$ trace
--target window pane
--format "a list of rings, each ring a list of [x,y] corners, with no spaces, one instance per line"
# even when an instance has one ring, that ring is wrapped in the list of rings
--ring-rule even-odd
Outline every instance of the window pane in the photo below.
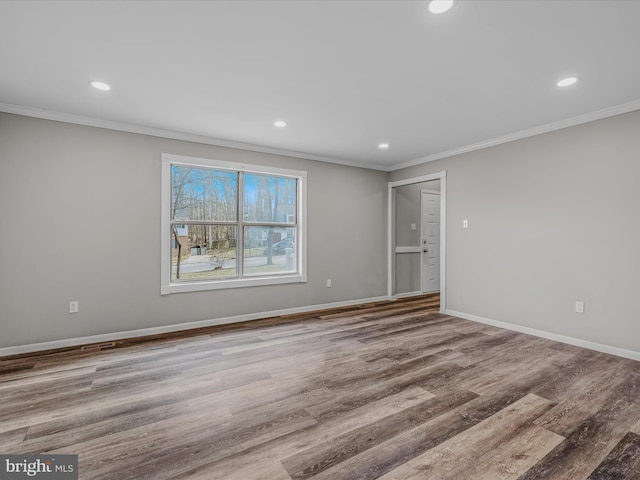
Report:
[[[172,195],[171,220],[214,221],[237,221],[237,173],[211,169],[177,165],[172,165]]]
[[[296,256],[295,228],[289,227],[262,227],[253,226],[245,227],[244,244],[244,275],[259,275],[283,273],[297,272],[296,261]]]
[[[244,208],[245,222],[264,222],[290,224],[296,224],[297,186],[297,179],[290,178],[253,174],[244,174]]]
[[[237,226],[205,225],[173,225],[172,230],[171,249],[171,281],[186,280],[190,281],[204,279],[209,280],[227,278],[237,276],[236,260],[237,256]]]

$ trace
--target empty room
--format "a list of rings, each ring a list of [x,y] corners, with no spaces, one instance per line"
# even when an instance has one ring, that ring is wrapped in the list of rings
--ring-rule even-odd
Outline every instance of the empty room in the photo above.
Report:
[[[481,0],[11,1],[0,3],[0,479],[215,480],[640,480],[640,315],[635,301],[640,291],[640,1],[607,0],[509,1]]]

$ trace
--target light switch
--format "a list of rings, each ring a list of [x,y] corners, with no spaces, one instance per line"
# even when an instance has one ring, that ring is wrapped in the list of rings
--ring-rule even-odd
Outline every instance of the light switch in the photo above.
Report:
[[[468,228],[469,224],[467,219],[464,219],[463,222],[463,228],[466,229]]]
[[[416,230],[416,225],[417,224],[413,223],[411,225],[411,230]]]

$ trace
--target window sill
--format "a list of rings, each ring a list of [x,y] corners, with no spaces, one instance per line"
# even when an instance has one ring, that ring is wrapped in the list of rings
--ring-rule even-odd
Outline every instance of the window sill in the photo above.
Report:
[[[307,280],[306,275],[292,274],[275,277],[263,277],[236,279],[213,281],[174,282],[161,285],[161,295],[167,295],[177,293],[217,290],[270,285],[276,285],[294,283],[305,283]]]

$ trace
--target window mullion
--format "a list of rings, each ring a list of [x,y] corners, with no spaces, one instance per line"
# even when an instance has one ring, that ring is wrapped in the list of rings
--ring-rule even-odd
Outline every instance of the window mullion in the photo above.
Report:
[[[170,225],[225,225],[236,226],[237,222],[224,221],[198,220],[177,220],[170,220]]]

